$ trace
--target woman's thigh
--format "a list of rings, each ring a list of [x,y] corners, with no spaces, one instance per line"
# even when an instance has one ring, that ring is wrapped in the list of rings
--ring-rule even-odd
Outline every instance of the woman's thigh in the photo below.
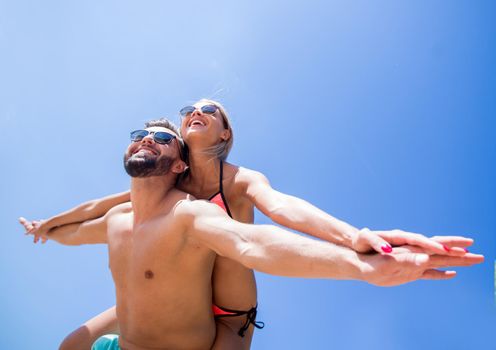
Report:
[[[118,334],[119,330],[115,307],[115,305],[96,316],[86,322],[67,336],[61,344],[59,350],[89,350],[93,344],[100,336],[111,333]],[[243,323],[236,317],[232,319],[226,318],[216,320],[216,338],[212,350],[249,350],[252,340],[254,327],[250,326],[244,337],[239,337],[238,332]]]
[[[234,320],[227,318],[220,318],[216,320],[216,336],[214,344],[211,350],[246,350],[250,349],[251,342],[252,340],[254,327],[250,326],[243,338],[238,335],[239,330],[243,325],[242,321],[241,324],[238,320]]]
[[[89,350],[93,344],[100,336],[111,333],[118,333],[119,331],[118,323],[116,314],[115,305],[96,316],[86,322],[67,336],[60,345],[59,350]]]

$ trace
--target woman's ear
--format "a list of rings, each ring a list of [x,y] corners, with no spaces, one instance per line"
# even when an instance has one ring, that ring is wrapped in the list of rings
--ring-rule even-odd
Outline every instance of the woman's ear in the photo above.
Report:
[[[231,133],[229,129],[226,129],[222,131],[221,135],[221,139],[224,141],[226,141],[230,139],[231,135]]]

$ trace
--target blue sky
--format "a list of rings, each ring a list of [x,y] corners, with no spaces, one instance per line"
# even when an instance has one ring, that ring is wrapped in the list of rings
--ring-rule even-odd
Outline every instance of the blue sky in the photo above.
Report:
[[[178,109],[204,96],[223,101],[233,119],[235,144],[229,161],[264,172],[276,189],[302,197],[355,226],[376,229],[400,228],[420,233],[469,235],[477,240],[472,250],[486,254],[486,263],[469,269],[459,269],[456,279],[445,282],[422,281],[395,288],[380,288],[353,281],[288,279],[258,274],[260,316],[267,328],[256,332],[252,349],[347,349],[493,348],[496,306],[494,278],[496,207],[495,165],[496,57],[494,16],[496,5],[490,1],[374,1],[244,2],[88,1],[0,1],[0,127],[4,134],[0,141],[4,161],[0,175],[2,245],[0,257],[1,300],[0,327],[2,348],[20,349],[54,349],[68,332],[115,302],[105,246],[63,247],[51,242],[43,246],[33,245],[17,225],[16,217],[44,218],[83,201],[126,189],[130,182],[121,165],[130,130],[140,127],[145,120],[166,115],[177,120]],[[257,223],[269,222],[261,215],[257,215]]]

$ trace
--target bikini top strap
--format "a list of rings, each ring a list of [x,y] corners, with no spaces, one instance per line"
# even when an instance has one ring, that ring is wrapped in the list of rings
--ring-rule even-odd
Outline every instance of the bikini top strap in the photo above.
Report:
[[[223,193],[223,162],[224,161],[220,160],[220,168],[219,185],[219,192],[222,193]]]

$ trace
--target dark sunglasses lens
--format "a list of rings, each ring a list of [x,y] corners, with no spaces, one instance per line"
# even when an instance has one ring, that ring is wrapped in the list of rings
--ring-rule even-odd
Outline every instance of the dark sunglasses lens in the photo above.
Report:
[[[157,143],[164,144],[170,143],[174,136],[165,132],[156,132],[154,135],[154,139]]]
[[[148,131],[146,130],[136,130],[132,132],[131,133],[131,140],[134,141],[139,141],[141,140],[148,135]]]
[[[215,105],[206,105],[200,108],[203,113],[210,114],[214,114],[216,112],[217,108]]]
[[[179,113],[180,113],[180,115],[184,117],[185,116],[191,113],[195,110],[195,107],[191,106],[186,106],[181,109]]]

